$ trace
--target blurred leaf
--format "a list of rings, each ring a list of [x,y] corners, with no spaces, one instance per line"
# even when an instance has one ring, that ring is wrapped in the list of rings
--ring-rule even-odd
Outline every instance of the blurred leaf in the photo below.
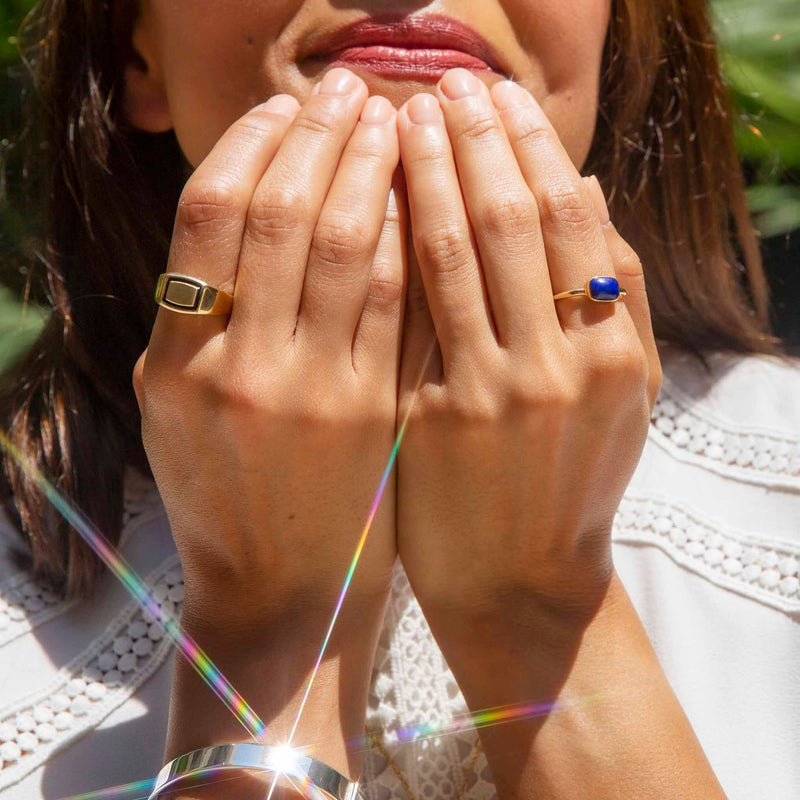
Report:
[[[7,290],[0,288],[0,370],[4,369],[13,362],[18,355],[26,350],[32,345],[39,333],[47,317],[47,311],[30,305],[23,306],[17,297]]]
[[[754,174],[755,182],[748,194],[755,217],[756,226],[764,236],[783,234],[800,227],[800,185],[796,177],[800,172],[800,3],[796,0],[770,0],[766,3],[753,0],[713,0],[723,69],[739,113],[736,123],[737,145],[742,156]]]

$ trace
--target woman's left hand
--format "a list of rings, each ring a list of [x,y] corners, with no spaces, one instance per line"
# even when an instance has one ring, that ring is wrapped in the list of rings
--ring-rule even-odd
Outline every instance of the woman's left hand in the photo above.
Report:
[[[402,369],[400,419],[410,410],[409,425],[399,452],[398,534],[400,555],[413,587],[435,631],[463,627],[476,617],[519,620],[545,609],[563,614],[591,612],[612,577],[610,534],[613,517],[641,455],[661,376],[639,259],[608,222],[603,193],[582,179],[538,104],[526,90],[503,81],[490,90],[466,69],[448,71],[433,94],[415,96],[400,111],[398,121],[417,265],[412,263]],[[553,301],[553,294],[582,286],[596,275],[615,276],[629,294],[621,303],[596,303],[584,297]],[[431,341],[439,339],[417,392]],[[415,114],[427,112],[434,122],[414,124]],[[461,97],[469,82],[477,93]]]
[[[434,95],[413,97],[397,116],[412,230],[399,414],[409,422],[399,451],[397,548],[423,611],[470,708],[485,722],[513,721],[480,730],[498,796],[504,800],[584,798],[721,798],[725,796],[652,648],[646,632],[612,565],[610,536],[614,514],[641,455],[662,377],[639,260],[610,224],[599,184],[583,182],[540,107],[522,90],[522,104],[498,111],[515,90],[510,84],[478,85],[475,96],[447,99],[470,74],[460,69],[446,74]],[[595,275],[616,276],[628,293],[624,302],[601,304],[582,297],[553,301],[553,294],[582,286]],[[434,122],[412,125],[410,118],[428,110]],[[562,713],[541,713],[555,700]]]

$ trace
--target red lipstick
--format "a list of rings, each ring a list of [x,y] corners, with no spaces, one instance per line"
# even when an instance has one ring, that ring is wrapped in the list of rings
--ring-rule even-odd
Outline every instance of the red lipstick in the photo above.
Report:
[[[478,72],[493,72],[505,77],[498,54],[485,38],[463,23],[448,16],[427,14],[401,17],[371,17],[352,24],[319,41],[312,58],[331,60],[331,65],[365,69],[387,78],[400,79],[438,80],[449,68],[462,67]]]

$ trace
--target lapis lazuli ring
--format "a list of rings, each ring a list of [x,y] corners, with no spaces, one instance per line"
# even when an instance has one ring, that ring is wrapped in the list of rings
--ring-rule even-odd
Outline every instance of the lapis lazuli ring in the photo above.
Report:
[[[588,280],[584,287],[563,292],[554,295],[553,300],[565,299],[572,297],[586,297],[595,302],[614,303],[624,298],[627,293],[625,289],[620,287],[616,277],[596,276]]]

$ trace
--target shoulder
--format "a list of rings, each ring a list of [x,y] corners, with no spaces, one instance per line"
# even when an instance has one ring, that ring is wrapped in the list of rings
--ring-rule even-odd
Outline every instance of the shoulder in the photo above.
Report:
[[[800,359],[723,353],[713,353],[708,356],[707,370],[694,355],[675,349],[665,350],[662,360],[664,375],[662,390],[654,409],[650,437],[655,444],[666,449],[675,457],[742,481],[800,489],[800,371]]]
[[[640,462],[616,514],[613,533],[615,565],[640,615],[664,669],[725,789],[731,797],[796,796],[799,778],[792,748],[800,729],[791,708],[800,700],[796,671],[800,642],[796,621],[800,610],[800,385],[800,360],[720,353],[708,356],[708,370],[696,357],[676,349],[662,352],[664,379]],[[747,760],[735,755],[747,751]]]
[[[646,448],[615,519],[614,539],[618,545],[632,546],[636,552],[619,553],[629,567],[645,569],[654,556],[641,550],[642,545],[653,546],[689,575],[784,612],[800,613],[800,402],[800,360],[750,355],[714,353],[708,356],[708,369],[693,355],[674,349],[663,352],[664,383],[653,412]]]

